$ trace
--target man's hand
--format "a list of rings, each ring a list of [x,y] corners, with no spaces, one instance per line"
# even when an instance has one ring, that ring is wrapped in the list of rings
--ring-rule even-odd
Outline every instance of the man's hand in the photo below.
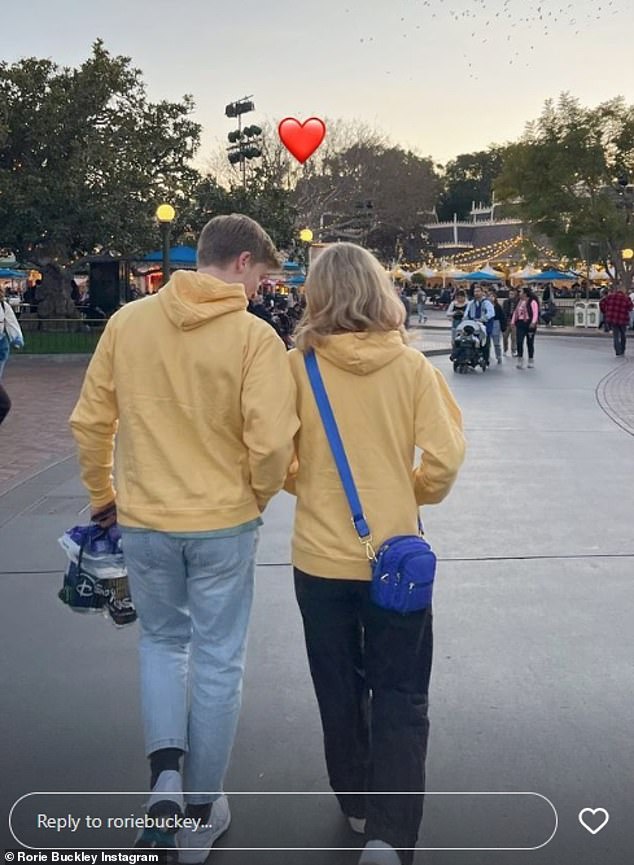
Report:
[[[117,522],[117,514],[116,503],[113,501],[104,507],[97,510],[91,510],[91,521],[95,523],[104,529],[109,528]]]

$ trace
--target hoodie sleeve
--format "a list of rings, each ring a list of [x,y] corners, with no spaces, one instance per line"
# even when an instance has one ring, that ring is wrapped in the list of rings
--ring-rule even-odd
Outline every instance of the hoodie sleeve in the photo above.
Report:
[[[284,484],[284,490],[290,494],[295,496],[297,495],[296,488],[296,482],[299,469],[299,462],[297,457],[298,447],[298,434],[296,434],[295,441],[294,453]]]
[[[414,481],[416,501],[419,505],[440,503],[451,489],[464,458],[465,444],[461,412],[443,376],[423,357],[423,365],[418,374],[415,411],[415,443],[423,452],[420,464],[414,471]]]
[[[112,473],[114,458],[114,442],[117,425],[118,411],[114,385],[112,367],[114,343],[113,321],[110,321],[106,327],[88,367],[78,401],[69,420],[77,446],[82,480],[89,493],[92,509],[98,509],[115,500],[115,492],[112,480]]]
[[[4,312],[4,326],[11,345],[15,348],[20,348],[24,347],[24,340],[21,328],[11,305],[3,301],[2,304]]]
[[[251,486],[262,511],[270,499],[283,488],[294,453],[294,436],[300,426],[296,411],[296,387],[287,359],[285,346],[274,330],[267,325],[262,325],[262,330],[258,327],[246,360],[241,397],[243,424],[243,440],[248,450],[251,479]]]

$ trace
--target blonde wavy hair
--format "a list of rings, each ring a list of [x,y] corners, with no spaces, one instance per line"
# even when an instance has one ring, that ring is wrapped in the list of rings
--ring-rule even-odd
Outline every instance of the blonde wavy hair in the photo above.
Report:
[[[365,249],[352,243],[343,242],[334,244],[323,251],[311,267],[305,286],[307,307],[294,336],[295,344],[300,351],[305,352],[322,344],[328,335],[349,332],[386,332],[396,330],[400,332],[404,343],[408,343],[404,325],[405,311],[388,275],[377,259]]]

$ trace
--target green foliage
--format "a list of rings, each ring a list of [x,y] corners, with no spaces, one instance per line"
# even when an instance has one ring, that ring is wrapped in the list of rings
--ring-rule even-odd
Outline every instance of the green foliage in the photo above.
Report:
[[[197,238],[207,221],[217,215],[236,213],[243,213],[258,221],[270,235],[277,246],[281,248],[290,246],[295,232],[295,211],[290,202],[290,193],[276,184],[260,169],[255,169],[247,186],[232,185],[228,189],[220,185],[213,176],[207,175],[201,178],[192,192],[192,197],[183,214],[182,221],[178,226],[183,237]]]
[[[304,223],[317,231],[320,239],[348,239],[367,245],[384,258],[397,257],[400,249],[407,245],[410,257],[418,257],[422,247],[421,234],[433,208],[439,186],[432,160],[395,146],[390,146],[379,139],[368,139],[337,150],[332,149],[317,171],[308,172],[298,180],[293,191],[293,198]]]
[[[13,249],[18,257],[36,260],[51,257],[65,262],[106,248],[126,255],[156,245],[155,207],[165,199],[177,208],[189,197],[198,175],[188,164],[199,143],[200,126],[188,119],[194,105],[187,95],[180,103],[149,103],[140,71],[132,67],[129,57],[112,57],[99,39],[93,46],[92,54],[78,69],[61,68],[49,60],[26,58],[14,64],[0,63],[0,246]]]
[[[459,220],[465,220],[469,218],[473,202],[477,204],[490,202],[492,196],[494,181],[501,171],[505,152],[505,147],[493,146],[487,150],[460,155],[446,165],[442,183],[442,189],[437,206],[438,217],[440,221],[451,221],[456,213]]]
[[[496,184],[496,192],[505,199],[517,199],[521,215],[538,232],[549,238],[558,252],[571,258],[600,258],[613,262],[621,279],[629,287],[632,277],[632,266],[624,264],[621,254],[623,247],[634,247],[633,198],[627,182],[634,179],[634,107],[626,105],[622,99],[615,99],[591,109],[582,107],[576,99],[564,93],[557,103],[547,102],[540,118],[529,125],[522,139],[508,148],[502,172]]]

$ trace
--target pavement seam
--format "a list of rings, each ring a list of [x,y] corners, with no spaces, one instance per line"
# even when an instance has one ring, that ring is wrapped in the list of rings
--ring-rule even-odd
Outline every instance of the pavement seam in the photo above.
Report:
[[[15,492],[19,487],[32,481],[45,472],[71,459],[75,456],[75,449],[69,451],[65,454],[50,462],[43,464],[30,474],[26,476],[19,476],[11,486],[3,489],[0,493],[0,500],[11,492]]]

